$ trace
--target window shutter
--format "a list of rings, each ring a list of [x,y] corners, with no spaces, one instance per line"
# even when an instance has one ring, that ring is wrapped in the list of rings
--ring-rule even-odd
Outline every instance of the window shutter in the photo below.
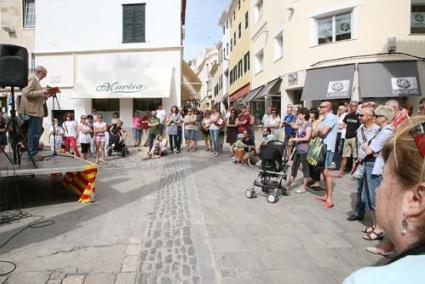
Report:
[[[134,19],[133,12],[133,7],[128,5],[124,5],[126,6],[123,6],[123,42],[132,42],[133,40],[133,17]]]
[[[141,5],[135,5],[134,8],[134,15],[133,13],[134,19],[134,36],[133,40],[136,42],[145,42],[145,5],[143,4]]]

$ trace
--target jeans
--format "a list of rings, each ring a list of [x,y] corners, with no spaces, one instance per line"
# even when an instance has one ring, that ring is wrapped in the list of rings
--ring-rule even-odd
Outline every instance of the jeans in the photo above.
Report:
[[[176,151],[180,151],[180,146],[178,142],[178,136],[176,135],[169,135],[170,147],[171,152],[174,152],[175,147],[178,150]]]
[[[219,153],[220,151],[220,136],[219,138],[220,131],[219,129],[215,130],[211,130],[210,128],[210,134],[213,145],[213,152],[215,153]]]
[[[41,136],[42,128],[42,124],[43,118],[41,117],[36,117],[30,116],[30,118],[28,122],[28,133],[27,131],[28,147],[29,153],[33,156],[38,154],[39,150],[39,140]]]
[[[148,135],[149,139],[148,137],[149,141],[149,151],[152,149],[154,141],[156,137],[156,134],[150,134]]]
[[[182,137],[183,133],[182,126],[178,125],[177,128],[177,138],[176,136],[177,143],[176,141],[177,146],[177,150],[180,151],[182,143]]]
[[[365,203],[363,197],[364,182],[364,178],[360,179],[356,179],[357,189],[356,188],[357,194],[357,199],[355,209],[355,215],[358,217],[363,218],[365,213]]]
[[[338,169],[340,168],[343,151],[344,143],[345,139],[343,138],[341,138],[341,133],[337,133],[337,138],[335,146],[335,151],[334,160],[336,169]]]
[[[368,209],[373,211],[376,207],[376,190],[380,184],[382,177],[381,175],[373,175],[372,173],[374,165],[374,162],[366,162],[365,165],[365,173],[364,184],[363,199],[367,208]]]

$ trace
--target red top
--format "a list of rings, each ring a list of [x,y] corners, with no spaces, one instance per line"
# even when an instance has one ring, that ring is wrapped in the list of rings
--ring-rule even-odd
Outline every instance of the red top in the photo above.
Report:
[[[149,117],[146,115],[144,117],[143,115],[142,122],[142,128],[145,129],[149,129],[148,122]]]
[[[246,130],[247,130],[249,125],[250,119],[250,115],[246,113],[239,115],[238,119],[240,123],[241,122],[244,121],[244,123],[239,125],[238,129],[239,133],[241,133]]]

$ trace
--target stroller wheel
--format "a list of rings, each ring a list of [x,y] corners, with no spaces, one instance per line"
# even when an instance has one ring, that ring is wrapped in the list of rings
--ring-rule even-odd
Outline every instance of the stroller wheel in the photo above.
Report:
[[[245,192],[246,197],[249,199],[256,197],[256,194],[254,190],[249,189],[248,188]]]
[[[278,197],[274,194],[270,194],[269,196],[268,194],[267,201],[270,203],[276,203],[278,199]]]

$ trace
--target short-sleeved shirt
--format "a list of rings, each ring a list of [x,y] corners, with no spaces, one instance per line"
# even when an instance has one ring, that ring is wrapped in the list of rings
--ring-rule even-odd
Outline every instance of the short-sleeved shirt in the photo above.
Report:
[[[292,114],[288,115],[286,115],[283,120],[283,121],[288,123],[288,124],[292,123],[296,121],[296,116]],[[285,126],[285,134],[288,135],[294,135],[296,132],[294,128],[290,126]]]
[[[367,155],[365,151],[362,149],[362,145],[367,142],[368,142],[376,136],[380,129],[380,128],[377,124],[373,124],[370,128],[366,128],[362,125],[357,131],[358,152],[358,158],[361,160],[365,159]],[[366,139],[366,141],[363,137],[362,130]],[[373,141],[374,140],[370,141],[373,142]]]
[[[187,115],[184,117],[185,129],[188,130],[196,130],[197,127],[196,124],[192,124],[195,123],[196,123],[197,119],[195,115]]]
[[[64,136],[67,137],[77,137],[78,129],[77,131],[78,125],[78,123],[74,120],[70,120],[72,121],[64,121],[62,125],[64,130]]]
[[[384,146],[393,136],[395,132],[395,127],[390,124],[381,129],[374,139],[370,142],[369,148],[375,153],[379,153],[375,161],[374,167],[372,173],[372,174],[377,175],[382,175],[383,172],[384,162],[381,152]]]
[[[161,109],[162,110],[158,110],[157,109],[156,114],[157,112],[156,117],[160,119],[160,123],[163,123],[165,120],[167,116],[167,114],[165,110]]]
[[[341,134],[341,139],[345,139],[346,135],[346,129],[345,127],[341,129],[339,127],[339,125],[338,125],[338,129],[337,133]],[[343,123],[344,119],[347,114],[348,113],[344,113],[339,116],[339,120],[338,124]]]
[[[375,284],[379,283],[392,284],[404,283],[415,284],[424,283],[425,275],[425,255],[411,255],[387,265],[375,267],[368,267],[360,269],[353,273],[347,278],[344,280],[343,284]]]
[[[245,147],[245,151],[248,152],[249,152],[250,147],[247,146],[255,146],[255,143],[253,139],[249,137],[247,138],[249,139],[245,139],[245,138],[242,140],[245,144],[247,147]]]
[[[303,141],[299,142],[296,142],[296,148],[297,154],[304,154],[308,152],[308,149],[309,141]],[[312,124],[309,122],[308,121],[305,125],[298,128],[296,136],[298,138],[302,138],[306,137],[307,131],[308,128],[312,128]]]
[[[357,130],[360,126],[359,114],[355,113],[348,113],[343,120],[343,121],[346,125],[346,133],[345,138],[348,139],[356,137],[357,133]]]
[[[238,131],[241,133],[246,130],[248,129],[250,121],[251,118],[249,114],[245,113],[244,114],[240,114],[238,118],[239,121],[245,121],[247,122],[242,125],[239,125]]]
[[[133,116],[132,123],[132,127],[135,128],[141,128],[142,122],[142,121],[141,117],[135,116],[134,118]]]
[[[150,126],[149,129],[149,135],[157,135],[161,133],[161,128],[160,130],[159,125],[155,126]],[[160,119],[157,117],[150,117],[148,121],[149,124],[155,124],[160,122]]]
[[[338,116],[337,116],[332,113],[328,113],[318,125],[318,129],[321,129],[325,127],[329,127],[330,129],[323,139],[323,143],[327,145],[327,150],[333,152],[335,152],[335,146],[337,135],[337,131],[339,119]]]

